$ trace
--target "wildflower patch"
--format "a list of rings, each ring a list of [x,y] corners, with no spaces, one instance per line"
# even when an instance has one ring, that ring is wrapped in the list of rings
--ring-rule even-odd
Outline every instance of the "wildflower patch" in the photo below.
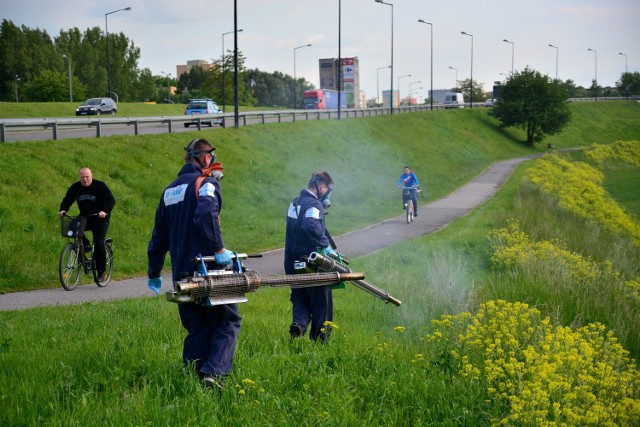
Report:
[[[493,300],[481,305],[477,314],[463,313],[431,321],[435,332],[424,337],[430,348],[431,364],[448,358],[457,371],[453,373],[484,384],[496,407],[506,406],[508,411],[492,421],[496,424],[516,425],[635,425],[640,419],[640,377],[635,364],[613,334],[600,324],[594,323],[578,329],[552,325],[548,317],[543,318],[538,310],[523,303]]]
[[[527,178],[544,193],[555,197],[561,207],[585,219],[594,220],[613,231],[629,235],[636,245],[640,245],[640,227],[607,192],[603,187],[604,175],[599,169],[584,162],[574,162],[566,160],[557,155],[548,155],[538,161],[527,172]],[[629,147],[621,145],[617,148],[598,148],[592,151],[587,151],[596,159],[604,159],[615,155],[619,158],[633,163],[637,162],[636,143],[630,143]]]
[[[619,141],[612,144],[602,145],[596,144],[589,148],[585,153],[588,159],[597,163],[602,163],[609,159],[616,159],[632,166],[640,167],[640,141]]]

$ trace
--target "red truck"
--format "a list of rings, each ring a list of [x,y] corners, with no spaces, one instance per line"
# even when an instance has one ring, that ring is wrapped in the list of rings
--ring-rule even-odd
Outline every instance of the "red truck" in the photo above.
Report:
[[[316,90],[309,90],[304,92],[303,98],[304,108],[307,109],[338,109],[338,91],[327,89],[318,89]],[[347,108],[347,97],[345,92],[341,92],[340,100],[341,108]]]

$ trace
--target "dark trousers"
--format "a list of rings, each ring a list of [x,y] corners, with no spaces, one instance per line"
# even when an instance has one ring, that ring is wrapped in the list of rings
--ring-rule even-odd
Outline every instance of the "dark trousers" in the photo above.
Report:
[[[109,225],[109,221],[97,220],[91,220],[94,218],[90,218],[87,222],[85,229],[92,231],[94,243],[94,257],[97,271],[100,273],[104,272],[106,268],[106,258],[105,241]],[[89,243],[89,240],[83,236],[83,241],[86,247]]]
[[[241,318],[236,304],[232,304],[212,306],[207,306],[191,303],[177,304],[182,324],[188,333],[184,341],[183,352],[183,361],[186,366],[193,364],[197,372],[201,375],[224,376],[231,372],[236,347],[236,343],[241,327]]]
[[[310,333],[310,337],[313,341],[318,339],[325,341],[328,337],[327,330],[324,324],[327,321],[333,321],[333,312],[332,291],[329,286],[316,286],[318,287],[298,288],[292,289],[290,299],[292,303],[293,323],[297,323],[301,325],[305,331],[311,323]],[[321,332],[324,327],[326,332]]]

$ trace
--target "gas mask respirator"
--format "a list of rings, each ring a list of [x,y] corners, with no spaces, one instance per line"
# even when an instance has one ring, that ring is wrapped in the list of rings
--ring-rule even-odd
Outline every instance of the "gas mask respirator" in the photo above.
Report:
[[[332,190],[331,186],[329,186],[327,191],[320,199],[320,200],[322,203],[324,209],[328,209],[331,206],[330,197]]]
[[[326,184],[319,175],[314,174],[309,182],[314,184],[316,189],[316,193],[319,199],[322,203],[324,209],[328,209],[331,205],[330,198],[332,191],[332,184]],[[320,184],[325,184],[327,187],[327,191],[321,196],[319,196],[320,191],[318,185]]]

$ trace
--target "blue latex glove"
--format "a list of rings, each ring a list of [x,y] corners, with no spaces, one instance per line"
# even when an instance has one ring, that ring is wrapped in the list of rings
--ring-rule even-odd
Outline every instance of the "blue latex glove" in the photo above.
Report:
[[[334,258],[332,257],[337,257],[338,254],[335,252],[331,246],[326,246],[328,247],[323,248],[321,252],[323,252],[325,255]]]
[[[162,277],[160,276],[156,278],[149,278],[148,281],[148,288],[152,290],[157,295],[159,295],[162,284]]]
[[[224,252],[220,253],[215,253],[215,260],[218,265],[228,265],[232,260],[232,256],[233,252],[226,249],[224,249]]]

